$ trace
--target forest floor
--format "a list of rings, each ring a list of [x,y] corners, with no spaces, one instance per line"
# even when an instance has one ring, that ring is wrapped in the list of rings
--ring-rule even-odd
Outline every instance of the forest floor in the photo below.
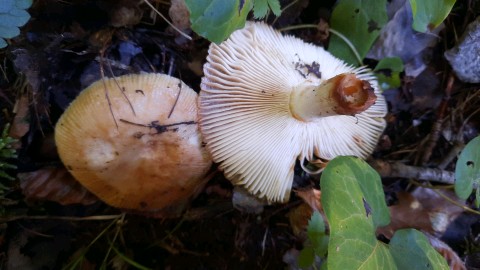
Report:
[[[263,212],[256,214],[241,212],[232,206],[233,186],[218,171],[181,218],[159,219],[123,211],[108,206],[76,184],[66,172],[57,154],[53,137],[54,125],[64,110],[81,90],[102,77],[143,72],[164,73],[179,78],[198,92],[209,42],[191,32],[192,42],[183,38],[145,5],[132,1],[49,0],[35,1],[29,12],[32,18],[7,48],[0,51],[0,129],[11,123],[10,136],[19,140],[14,145],[19,157],[11,161],[18,169],[7,171],[15,180],[2,179],[0,231],[0,268],[5,269],[119,269],[264,269],[295,268],[295,261],[305,239],[302,233],[311,212],[301,214],[305,206],[295,193],[287,204],[265,206]],[[386,118],[388,125],[372,157],[376,161],[406,164],[422,168],[437,168],[453,172],[457,155],[468,141],[479,135],[480,125],[480,85],[461,82],[456,79],[443,53],[451,48],[480,10],[459,4],[445,21],[436,43],[425,49],[426,69],[414,77],[401,74],[401,87],[384,91],[390,109]],[[478,212],[464,210],[474,208],[472,200],[465,202],[456,199],[450,185],[435,184],[442,195],[452,198],[457,205],[434,192],[424,182],[402,177],[390,176],[384,171],[383,183],[388,204],[396,207],[391,211],[397,227],[414,227],[430,234],[447,245],[471,267],[480,267],[480,216]],[[327,20],[334,1],[316,1],[300,0],[275,21],[274,27],[279,28],[299,24],[318,24],[322,16]],[[321,46],[327,41],[319,29],[296,29],[288,33]],[[434,213],[443,213],[447,222],[439,229],[426,220]],[[156,7],[164,14],[168,14],[169,2],[157,1]],[[412,212],[408,205],[417,200],[424,206],[421,211]],[[318,182],[313,177],[308,184],[318,187]],[[267,17],[266,21],[271,24],[275,19]]]

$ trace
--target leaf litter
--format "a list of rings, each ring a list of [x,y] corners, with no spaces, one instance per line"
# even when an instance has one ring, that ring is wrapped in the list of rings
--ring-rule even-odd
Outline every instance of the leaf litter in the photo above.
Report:
[[[276,268],[285,266],[286,255],[302,248],[305,237],[302,233],[311,215],[310,208],[301,203],[300,194],[307,194],[308,199],[320,197],[311,186],[319,188],[315,177],[307,179],[307,193],[299,193],[288,205],[265,206],[263,210],[248,214],[237,210],[231,205],[232,187],[218,172],[181,220],[156,220],[136,215],[128,215],[122,220],[117,217],[122,213],[97,201],[66,174],[48,141],[57,118],[80,91],[103,75],[109,77],[135,72],[155,72],[168,73],[181,79],[198,92],[202,65],[209,43],[191,32],[182,1],[151,1],[162,14],[172,13],[174,25],[193,37],[193,42],[182,37],[161,20],[151,20],[155,17],[146,3],[125,1],[75,1],[35,3],[29,11],[33,18],[0,56],[3,74],[0,78],[0,124],[13,123],[11,136],[20,139],[16,163],[19,183],[10,185],[2,200],[2,210],[6,217],[22,217],[5,223],[0,235],[7,240],[0,243],[3,254],[1,264],[9,269],[15,269],[17,260],[26,262],[25,268],[58,268],[77,261],[86,268],[107,265],[120,267],[135,264],[151,268],[204,269],[227,269],[234,265],[240,268]],[[374,152],[373,157],[387,161],[398,161],[411,166],[436,168],[436,164],[443,164],[441,170],[453,171],[455,158],[448,160],[448,153],[454,150],[457,142],[462,145],[479,135],[480,122],[477,109],[480,102],[477,85],[454,80],[443,111],[438,108],[444,97],[450,72],[442,54],[456,44],[456,33],[462,33],[477,11],[463,2],[444,23],[443,28],[423,37],[413,50],[400,50],[410,55],[399,55],[407,65],[405,73],[401,73],[401,87],[384,91],[391,109],[387,117],[388,125],[384,135],[385,144]],[[415,187],[415,183],[400,175],[382,175],[387,193],[394,197],[390,210],[393,222],[384,233],[386,237],[401,227],[415,227],[429,233],[430,241],[438,246],[452,262],[452,269],[461,269],[458,257],[466,257],[467,266],[474,266],[480,245],[478,240],[480,219],[428,189]],[[289,6],[279,18],[267,13],[266,21],[280,27],[298,24],[321,24],[327,30],[329,4],[306,1],[281,1],[281,7]],[[376,60],[396,52],[385,52],[386,45],[401,38],[382,35],[367,56],[374,66]],[[438,118],[442,120],[438,137],[425,164],[420,164],[421,152]],[[317,44],[326,43],[325,30],[298,29],[289,32]],[[432,214],[444,223],[436,228],[432,221]],[[400,13],[392,13],[390,17],[405,22]],[[111,219],[91,221],[91,217],[100,216]],[[452,229],[457,222],[464,225],[462,230]],[[463,207],[475,207],[471,198]],[[46,257],[43,251],[51,248],[55,250]],[[412,34],[402,32],[402,37],[412,38]],[[413,202],[418,202],[419,208],[411,208]],[[55,217],[68,218],[59,222]],[[319,210],[322,206],[311,202]],[[297,209],[297,214],[288,214]]]

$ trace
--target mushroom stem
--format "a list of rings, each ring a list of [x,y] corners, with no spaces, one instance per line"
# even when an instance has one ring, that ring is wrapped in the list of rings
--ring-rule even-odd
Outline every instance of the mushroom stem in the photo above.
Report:
[[[313,121],[319,117],[323,117],[339,115],[354,115],[364,111],[374,104],[377,98],[372,87],[368,81],[359,79],[353,74],[345,73],[336,76],[326,81],[319,85],[314,85],[309,83],[305,83],[298,86],[292,91],[290,102],[290,109],[294,117],[301,121],[308,122]]]

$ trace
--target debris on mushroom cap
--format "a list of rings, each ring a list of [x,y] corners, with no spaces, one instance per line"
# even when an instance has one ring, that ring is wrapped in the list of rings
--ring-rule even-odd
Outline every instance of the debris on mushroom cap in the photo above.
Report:
[[[340,155],[352,155],[365,158],[372,152],[385,126],[386,102],[381,94],[375,77],[368,69],[351,67],[319,47],[304,42],[292,36],[285,36],[263,23],[247,22],[245,28],[234,32],[229,39],[219,45],[211,44],[204,70],[205,75],[202,79],[199,106],[200,128],[208,149],[228,179],[238,185],[243,185],[252,193],[271,202],[288,201],[293,179],[295,162],[313,161],[318,158],[329,160]],[[339,106],[353,106],[344,112]],[[345,104],[333,104],[343,100]],[[339,96],[335,97],[335,90]]]
[[[81,92],[64,113],[56,125],[55,136],[59,154],[66,167],[79,182],[105,202],[116,207],[138,211],[153,212],[169,212],[165,215],[175,215],[203,187],[205,175],[211,166],[211,158],[202,143],[197,124],[197,94],[180,80],[166,75],[156,74],[144,74],[142,75],[129,75],[97,81]]]

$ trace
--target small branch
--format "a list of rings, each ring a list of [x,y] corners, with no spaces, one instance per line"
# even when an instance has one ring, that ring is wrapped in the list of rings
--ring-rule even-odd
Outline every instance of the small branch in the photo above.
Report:
[[[156,13],[168,24],[181,35],[189,40],[192,40],[192,38],[178,28],[174,25],[161,13],[147,0],[142,0]]]
[[[432,181],[447,184],[454,184],[455,176],[453,172],[433,168],[419,167],[414,166],[406,165],[400,162],[390,162],[378,160],[370,160],[369,163],[382,177],[390,177],[409,178],[413,178],[421,180]]]
[[[453,146],[450,150],[441,161],[437,166],[438,168],[443,170],[444,169],[456,158],[457,158],[461,151],[464,149],[465,145],[462,141],[455,141]]]
[[[83,217],[61,216],[31,216],[25,215],[9,217],[4,218],[0,218],[0,223],[11,222],[11,221],[22,220],[55,220],[76,221],[100,221],[111,220],[120,218],[124,214],[121,214],[117,215],[109,215],[91,216]]]
[[[433,124],[432,129],[428,138],[427,144],[424,149],[420,161],[419,165],[425,165],[429,161],[432,154],[433,150],[437,144],[439,138],[441,134],[444,116],[447,110],[449,99],[450,101],[450,96],[455,78],[453,74],[450,74],[445,91],[444,97],[441,103],[438,108],[436,120]]]

